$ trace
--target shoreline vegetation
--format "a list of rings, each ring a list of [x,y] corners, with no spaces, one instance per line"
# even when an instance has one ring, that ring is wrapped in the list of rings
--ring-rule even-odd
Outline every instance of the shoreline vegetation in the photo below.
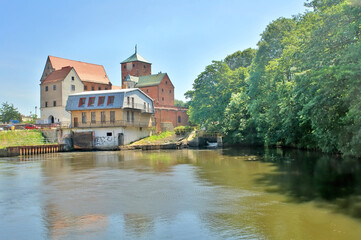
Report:
[[[43,145],[47,144],[45,138],[40,130],[17,130],[13,131],[9,130],[10,131],[0,131],[0,149],[4,149],[8,147],[23,146],[39,145]]]
[[[290,18],[280,18],[270,23],[262,33],[256,49],[248,49],[231,54],[221,61],[213,61],[194,81],[192,90],[188,91],[185,95],[188,100],[190,121],[209,131],[218,132],[225,136],[224,141],[230,143],[269,146],[278,146],[321,151],[327,153],[361,157],[361,17],[361,5],[358,1],[344,0],[310,0],[305,3],[311,10]]]

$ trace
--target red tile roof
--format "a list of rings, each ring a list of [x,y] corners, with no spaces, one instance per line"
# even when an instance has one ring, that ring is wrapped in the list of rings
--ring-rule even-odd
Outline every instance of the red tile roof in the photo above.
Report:
[[[51,73],[42,83],[46,83],[51,82],[61,81],[68,75],[72,68],[73,67],[68,66],[66,67],[64,67],[59,70],[56,70]]]
[[[73,67],[82,81],[98,83],[105,84],[109,84],[110,82],[103,66],[101,65],[94,64],[77,61],[61,58],[52,56],[48,56],[52,66],[55,70],[59,70],[66,66],[70,66]]]

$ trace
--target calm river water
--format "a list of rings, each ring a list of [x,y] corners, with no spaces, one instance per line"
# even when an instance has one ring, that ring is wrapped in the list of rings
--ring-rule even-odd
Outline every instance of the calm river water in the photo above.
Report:
[[[198,239],[361,239],[361,163],[354,159],[339,159],[312,152],[253,149],[221,149],[213,150],[141,151],[57,153],[31,157],[0,158],[0,239]]]

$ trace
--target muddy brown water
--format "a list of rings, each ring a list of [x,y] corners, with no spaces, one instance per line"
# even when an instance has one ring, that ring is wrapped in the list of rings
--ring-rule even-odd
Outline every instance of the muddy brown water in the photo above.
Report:
[[[26,157],[0,158],[0,239],[361,239],[361,166],[358,159],[341,159],[313,152],[234,148],[230,149],[179,150],[57,153]]]

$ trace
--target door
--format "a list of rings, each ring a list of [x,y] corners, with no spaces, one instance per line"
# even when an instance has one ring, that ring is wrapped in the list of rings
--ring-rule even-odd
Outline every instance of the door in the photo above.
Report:
[[[123,145],[124,145],[124,134],[123,133],[119,133],[118,136],[118,146]]]
[[[78,127],[78,117],[74,117],[74,126],[75,128]]]

